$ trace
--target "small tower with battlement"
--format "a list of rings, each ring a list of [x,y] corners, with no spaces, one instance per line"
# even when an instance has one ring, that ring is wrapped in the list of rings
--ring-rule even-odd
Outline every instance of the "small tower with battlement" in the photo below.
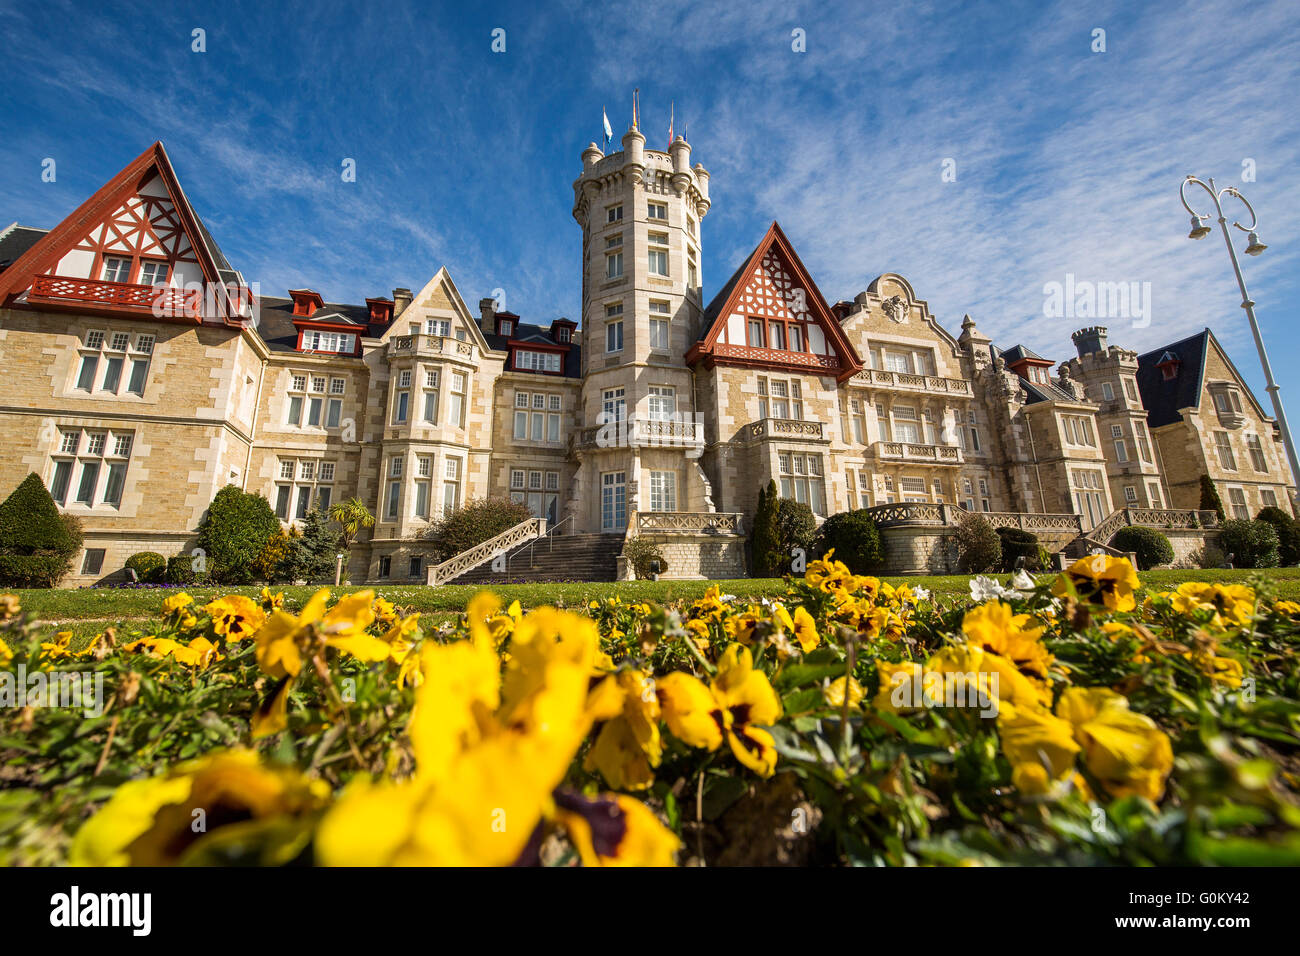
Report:
[[[702,317],[702,221],[710,207],[708,173],[701,164],[690,165],[691,146],[678,135],[666,151],[647,149],[645,137],[634,122],[622,139],[622,150],[607,155],[593,142],[582,151],[582,172],[574,183],[573,215],[582,232],[583,281],[581,331],[583,384],[579,426],[573,443],[579,466],[566,512],[574,517],[575,531],[621,533],[639,511],[712,511],[711,493],[698,460],[703,448],[703,429],[692,425],[697,419],[692,373],[684,358],[699,335]],[[607,427],[624,419],[633,425],[629,430]]]

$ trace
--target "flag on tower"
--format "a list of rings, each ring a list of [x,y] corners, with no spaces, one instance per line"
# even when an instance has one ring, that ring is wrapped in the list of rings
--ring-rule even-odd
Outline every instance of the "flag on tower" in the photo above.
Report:
[[[633,108],[632,125],[633,129],[639,129],[638,116],[638,100],[639,88],[635,88],[633,98]]]
[[[612,137],[612,130],[611,125],[604,107],[602,107],[603,128],[605,137],[605,145],[607,149],[609,142]]]
[[[668,132],[668,141],[669,149],[671,149],[674,137],[673,125],[674,119],[674,105],[672,101],[670,101],[670,122]]]

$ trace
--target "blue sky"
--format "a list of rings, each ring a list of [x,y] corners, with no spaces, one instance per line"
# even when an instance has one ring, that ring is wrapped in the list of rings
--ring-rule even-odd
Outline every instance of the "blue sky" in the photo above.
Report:
[[[1112,341],[1145,351],[1211,325],[1263,400],[1262,380],[1221,237],[1191,243],[1177,188],[1187,172],[1237,185],[1258,209],[1268,253],[1243,263],[1284,396],[1300,418],[1300,108],[1300,6],[1295,3],[782,3],[456,4],[21,4],[0,0],[7,58],[0,130],[0,221],[51,227],[156,138],[165,142],[189,196],[232,261],[269,294],[308,285],[332,301],[355,301],[423,283],[445,264],[470,304],[502,287],[509,308],[535,321],[580,313],[580,234],[569,213],[582,147],[601,136],[601,108],[607,108],[617,139],[628,125],[632,87],[641,88],[642,126],[653,148],[666,145],[669,104],[711,176],[712,209],[703,224],[705,294],[710,297],[776,218],[830,301],[852,297],[881,272],[901,272],[954,333],[966,311],[1004,348],[1019,341],[1058,361],[1071,353],[1069,331],[1097,321],[1110,325]],[[1044,285],[1069,275],[1088,282],[1151,282],[1151,322],[1044,317]],[[57,182],[40,181],[45,157],[57,161]],[[190,50],[194,28],[206,30],[206,53]],[[356,160],[357,182],[341,180],[343,158]],[[493,29],[505,29],[506,52],[491,51]],[[795,29],[805,31],[806,53],[791,50]],[[1092,52],[1096,29],[1105,30],[1105,52]],[[944,160],[955,162],[956,181],[943,181]],[[1254,161],[1255,181],[1242,181],[1245,160]]]

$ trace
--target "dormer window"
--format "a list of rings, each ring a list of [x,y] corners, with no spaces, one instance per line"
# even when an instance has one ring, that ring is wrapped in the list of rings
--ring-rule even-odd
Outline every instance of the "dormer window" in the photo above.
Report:
[[[499,323],[499,334],[505,336],[511,336],[514,331],[514,325],[512,320],[506,319],[502,319]]]
[[[557,330],[557,341],[564,343],[568,343],[570,340],[570,330],[566,327],[562,327]]]
[[[1180,361],[1176,355],[1170,351],[1166,351],[1161,355],[1160,359],[1155,366],[1161,370],[1162,380],[1169,381],[1173,380],[1177,377]]]

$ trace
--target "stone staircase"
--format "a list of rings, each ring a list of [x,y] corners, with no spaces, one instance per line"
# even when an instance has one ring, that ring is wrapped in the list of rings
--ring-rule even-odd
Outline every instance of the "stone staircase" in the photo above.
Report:
[[[623,534],[571,534],[542,537],[514,549],[501,558],[480,565],[445,583],[454,584],[494,585],[531,582],[616,581],[617,557],[622,552]]]

